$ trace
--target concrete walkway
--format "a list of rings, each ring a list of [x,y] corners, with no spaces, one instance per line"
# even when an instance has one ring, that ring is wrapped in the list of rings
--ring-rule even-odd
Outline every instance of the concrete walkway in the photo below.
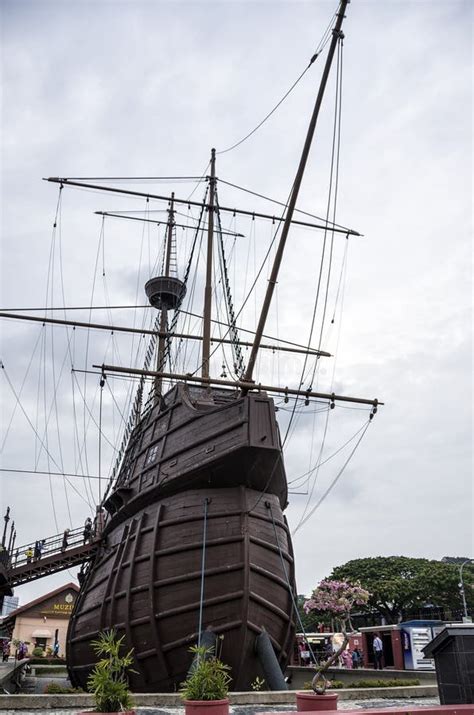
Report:
[[[342,701],[337,708],[341,711],[352,709],[376,708],[381,707],[402,707],[408,703],[406,699],[397,699],[369,700],[360,700]],[[42,709],[0,709],[0,715],[38,715],[40,711],[46,715],[77,715],[81,707],[74,708]],[[252,715],[265,712],[281,711],[295,712],[295,706],[285,705],[272,708],[267,705],[250,705],[244,706],[230,706],[230,715]],[[137,715],[184,715],[184,707],[165,707],[161,708],[140,706],[135,708]],[[428,707],[439,704],[439,698],[412,698],[409,703],[414,707]]]
[[[437,689],[430,686],[418,686],[411,688],[386,688],[381,695],[378,688],[376,692],[356,690],[339,690],[339,710],[361,708],[400,707],[409,703],[414,707],[438,705]],[[53,715],[70,715],[92,707],[92,697],[86,694],[76,695],[28,695],[0,696],[0,715],[38,715],[42,713]],[[295,690],[282,692],[265,692],[231,693],[230,698],[231,703],[230,710],[231,715],[251,715],[255,713],[288,711],[296,713]],[[137,715],[183,715],[184,709],[179,694],[134,694]]]
[[[20,670],[23,666],[27,665],[29,661],[29,658],[18,661],[12,659],[4,663],[0,663],[0,693],[5,689],[10,692],[12,689],[11,681],[13,677],[16,670]]]

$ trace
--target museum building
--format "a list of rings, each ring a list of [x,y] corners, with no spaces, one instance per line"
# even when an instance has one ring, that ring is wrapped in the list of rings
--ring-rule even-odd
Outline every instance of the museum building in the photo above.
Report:
[[[54,649],[55,642],[59,642],[59,656],[65,656],[66,636],[70,616],[80,588],[75,584],[71,582],[19,607],[10,613],[3,621],[3,631],[7,631],[11,640],[18,640],[28,644],[28,649],[30,656],[34,648],[39,647],[46,652],[48,648]]]

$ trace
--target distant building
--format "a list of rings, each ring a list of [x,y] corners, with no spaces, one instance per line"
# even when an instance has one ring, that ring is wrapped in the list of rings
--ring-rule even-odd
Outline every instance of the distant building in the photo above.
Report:
[[[19,600],[19,596],[4,596],[2,609],[0,613],[0,617],[3,618],[7,616],[14,610],[18,608]]]
[[[65,655],[65,647],[68,624],[79,589],[77,585],[71,582],[17,608],[9,613],[2,623],[3,629],[7,631],[11,639],[22,641],[28,644],[28,650],[30,655],[35,647],[41,647],[45,652],[49,648],[53,649],[55,643],[59,642],[59,652],[61,656]]]

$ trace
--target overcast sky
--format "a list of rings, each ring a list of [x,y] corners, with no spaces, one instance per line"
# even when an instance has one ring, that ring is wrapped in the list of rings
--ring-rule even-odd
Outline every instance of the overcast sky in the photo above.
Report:
[[[471,262],[472,126],[472,2],[457,0],[352,0],[344,27],[343,113],[338,222],[358,229],[365,237],[350,242],[342,321],[326,346],[333,352],[338,339],[335,387],[341,392],[385,401],[335,488],[294,538],[298,591],[306,594],[337,565],[358,557],[398,554],[436,559],[448,555],[473,556],[472,431],[472,266]],[[44,307],[58,187],[41,181],[44,176],[201,176],[213,146],[222,151],[243,137],[262,119],[306,67],[337,5],[328,1],[91,2],[2,1],[2,307]],[[284,201],[291,187],[323,63],[318,60],[280,109],[257,133],[235,150],[218,156],[218,176]],[[61,215],[61,242],[66,304],[88,305],[101,223],[92,211],[144,207],[140,204],[65,189]],[[67,500],[62,478],[52,478],[56,517],[54,521],[48,476],[1,472],[2,504],[11,506],[21,544],[66,528],[71,522],[80,526],[88,512],[82,480],[74,480],[82,497],[69,490]],[[20,402],[40,434],[44,383],[52,384],[51,344],[40,327],[2,320],[2,360],[18,395],[25,380]],[[311,247],[319,237],[299,239],[295,232],[279,288],[280,334],[305,342],[307,333],[298,322],[309,308],[305,301],[315,286]],[[40,454],[35,433],[18,406],[6,379],[2,379],[2,443],[9,428],[2,460],[3,469],[57,469]],[[134,303],[136,276],[130,264],[138,250],[139,235],[119,223],[106,228],[110,259],[107,272],[113,304]],[[332,112],[331,86],[301,196],[301,208],[323,215]],[[302,417],[285,456],[289,481],[306,470],[311,460],[312,417]],[[330,455],[361,427],[366,416],[334,410],[323,455]],[[66,435],[61,459],[71,472],[77,464],[70,411],[58,420]],[[17,589],[22,602],[71,579],[67,572]],[[310,504],[314,505],[343,465],[347,452],[319,473]],[[307,495],[294,495],[286,514],[294,529],[307,503]],[[103,361],[104,343],[89,345],[88,365]],[[50,450],[60,460],[52,403]],[[121,427],[107,416],[110,442],[118,441]],[[58,372],[62,369],[65,336],[56,338]],[[63,366],[69,385],[57,397],[70,402],[70,363]],[[53,288],[55,305],[62,305],[59,277]],[[119,324],[131,324],[127,312],[113,316]],[[88,474],[97,470],[95,443]],[[59,264],[59,243],[56,237],[55,271]],[[246,208],[263,208],[247,197]],[[96,305],[105,299],[96,288]]]

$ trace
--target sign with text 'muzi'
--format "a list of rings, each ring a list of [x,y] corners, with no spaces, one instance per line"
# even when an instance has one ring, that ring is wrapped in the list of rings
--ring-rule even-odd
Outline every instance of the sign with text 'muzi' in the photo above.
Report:
[[[70,592],[66,594],[61,594],[55,599],[45,603],[41,611],[41,616],[58,617],[64,617],[69,618],[72,612],[75,600],[75,594]]]

